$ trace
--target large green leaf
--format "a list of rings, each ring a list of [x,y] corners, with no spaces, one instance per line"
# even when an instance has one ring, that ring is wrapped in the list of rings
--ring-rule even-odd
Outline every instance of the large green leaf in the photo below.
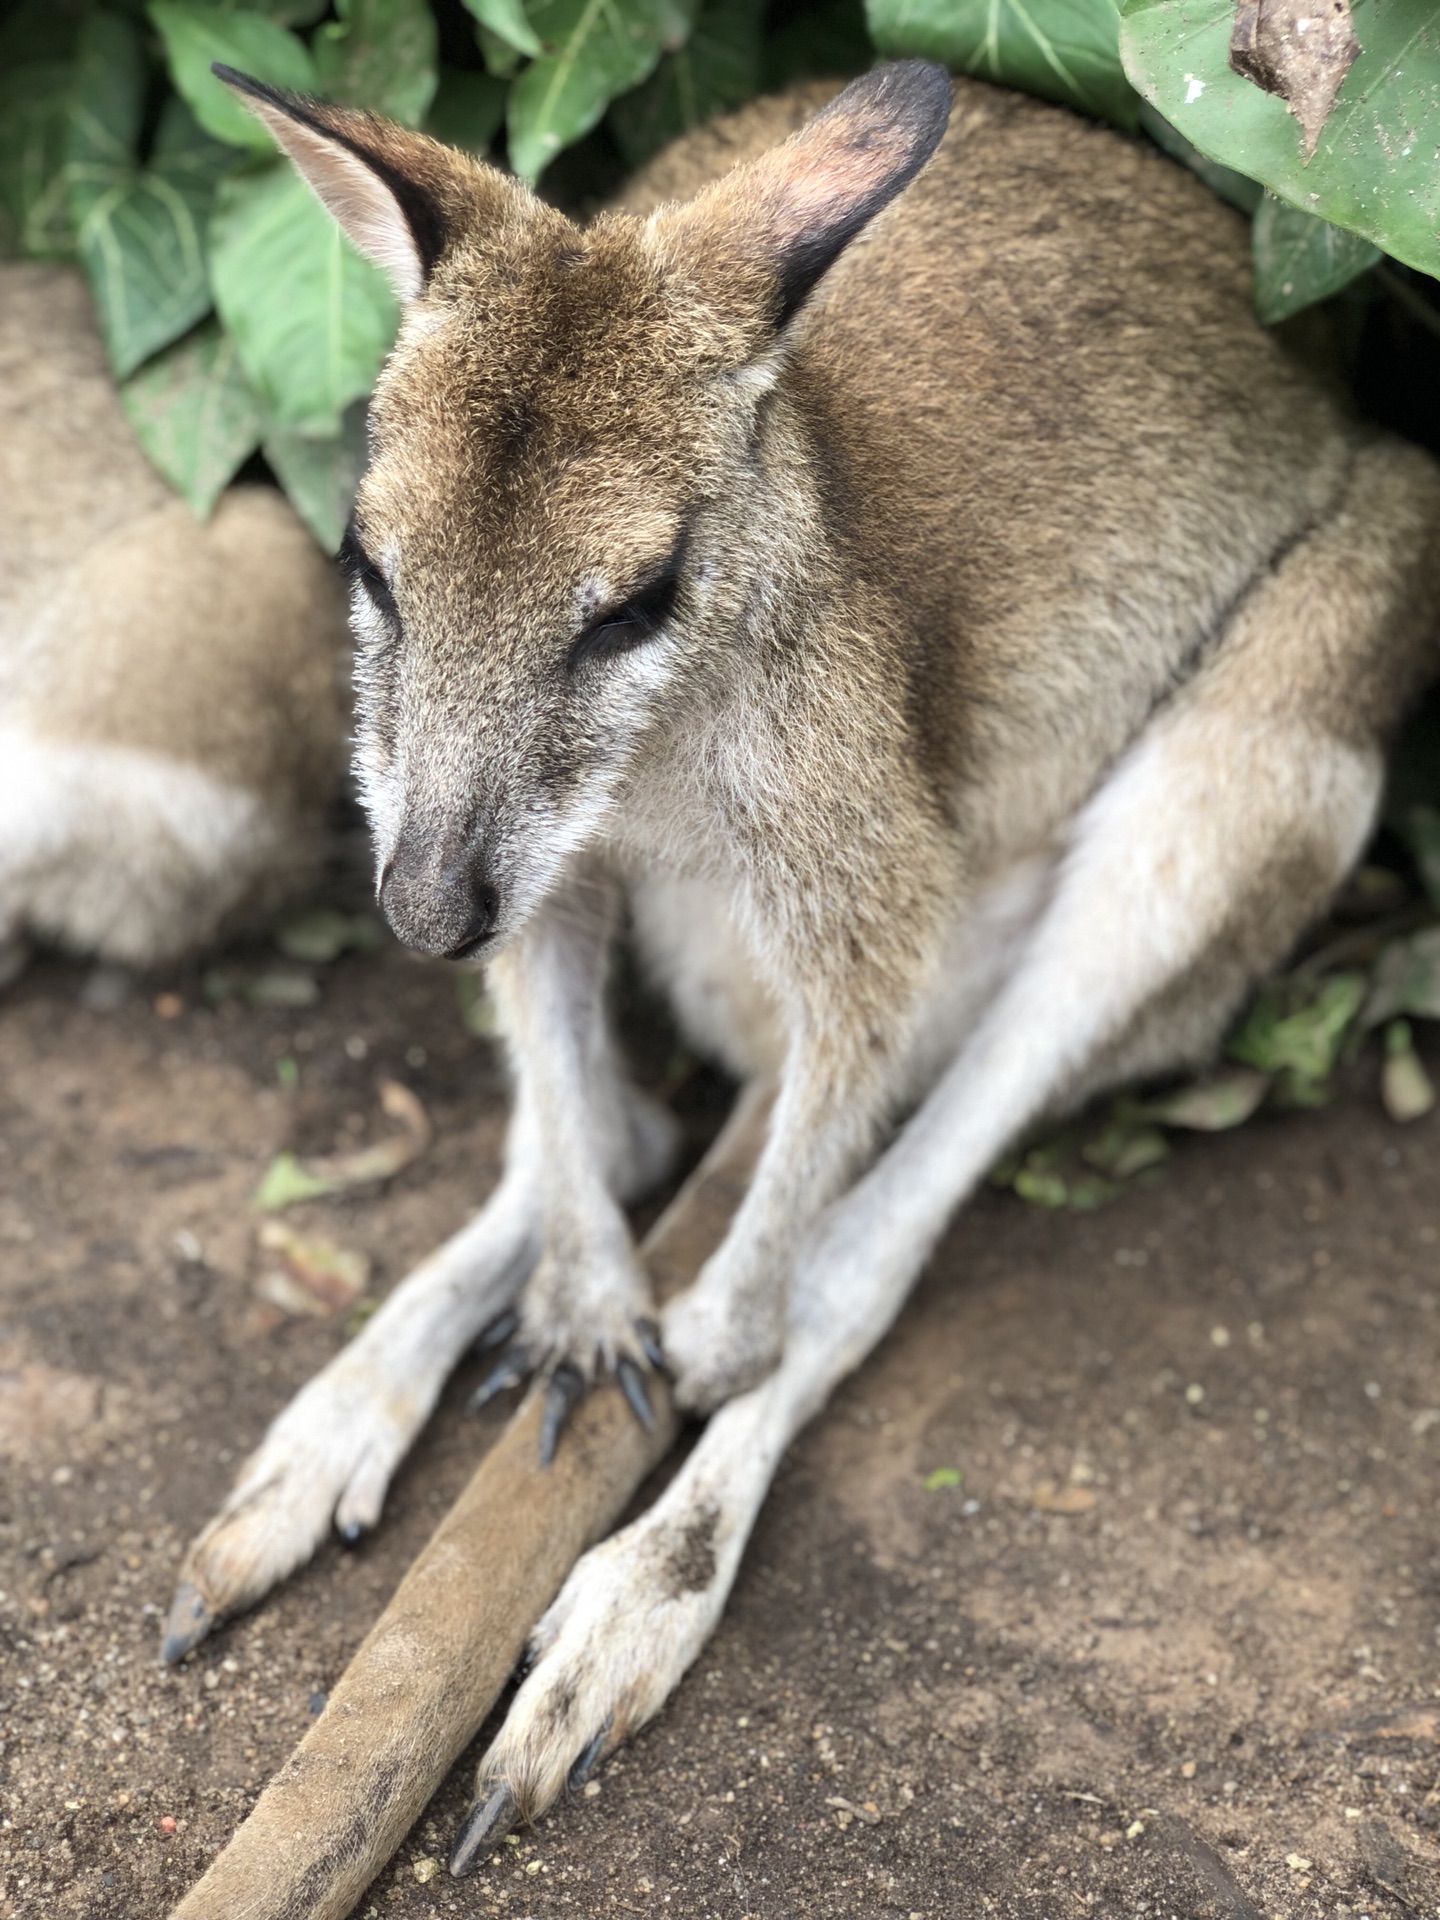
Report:
[[[348,409],[337,432],[323,437],[302,435],[273,428],[264,435],[263,452],[293,505],[327,553],[337,551],[346,526],[367,456],[364,402],[358,402]]]
[[[65,258],[73,254],[73,239],[63,176],[75,47],[81,23],[79,0],[23,0],[0,20],[0,254],[16,252],[39,258]]]
[[[258,398],[243,372],[235,346],[213,318],[151,360],[121,386],[121,401],[143,449],[165,478],[201,517],[208,515],[229,479],[261,442],[262,418]]]
[[[330,99],[382,113],[408,126],[419,127],[436,92],[438,32],[428,0],[336,0],[339,19],[321,26],[314,39],[313,52],[322,91]]]
[[[329,0],[233,0],[234,5],[244,10],[262,13],[285,27],[302,27],[312,25],[328,11]]]
[[[46,60],[0,70],[0,249],[38,258],[67,258],[74,252],[74,239],[64,174],[74,70],[69,61]]]
[[[1137,103],[1120,62],[1117,0],[867,0],[867,12],[874,44],[885,54],[921,56],[939,60],[954,69],[1066,104],[1131,129],[1135,125]]]
[[[486,155],[504,119],[507,85],[492,74],[444,67],[440,72],[439,83],[424,129],[435,138],[478,155]]]
[[[396,329],[399,309],[385,277],[356,251],[287,163],[224,180],[211,224],[211,278],[216,305],[239,350],[242,365],[279,427],[321,434],[338,433],[344,408],[370,391]]]
[[[518,53],[531,57],[538,57],[545,51],[540,39],[527,17],[521,0],[463,0],[469,11],[486,31]]]
[[[1267,192],[1256,214],[1252,229],[1256,311],[1262,321],[1272,325],[1342,289],[1383,258],[1381,250],[1365,239],[1295,207]]]
[[[752,98],[760,84],[760,35],[763,0],[705,0],[687,44],[664,57],[645,84],[615,101],[609,122],[628,164],[638,166],[674,137]]]
[[[529,16],[546,49],[514,82],[507,105],[510,159],[516,173],[533,182],[557,153],[596,126],[612,99],[645,81],[665,52],[685,44],[692,17],[685,0],[532,0]]]
[[[222,63],[275,86],[313,93],[319,87],[314,62],[303,41],[263,12],[222,8],[202,0],[150,0],[149,15],[161,35],[172,80],[204,128],[220,140],[262,152],[274,151],[274,143],[261,124],[211,72],[212,63]]]
[[[1208,156],[1260,180],[1274,193],[1307,212],[1355,232],[1418,269],[1440,274],[1440,11],[1431,0],[1354,0],[1354,29],[1362,51],[1350,70],[1307,165],[1303,130],[1281,99],[1230,69],[1228,62],[1234,10],[1230,0],[1123,0],[1121,51],[1129,79],[1183,135]]]
[[[182,102],[170,98],[163,109],[149,165],[141,169],[135,154],[148,76],[135,27],[117,15],[98,12],[87,23],[80,44],[67,143],[66,188],[79,254],[95,296],[100,323],[117,376],[123,379],[152,354],[190,329],[210,307],[204,240],[205,225],[216,184],[234,154],[202,133]]]

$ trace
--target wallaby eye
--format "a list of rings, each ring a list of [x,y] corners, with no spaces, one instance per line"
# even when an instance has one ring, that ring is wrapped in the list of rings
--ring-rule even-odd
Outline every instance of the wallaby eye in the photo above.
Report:
[[[574,674],[583,664],[611,659],[634,648],[653,636],[664,623],[673,609],[679,586],[678,568],[668,565],[666,569],[654,580],[596,618],[572,643],[566,661],[567,672]]]
[[[342,575],[348,586],[360,585],[380,615],[399,633],[401,622],[394,596],[381,570],[366,551],[352,523],[345,532],[337,558]]]

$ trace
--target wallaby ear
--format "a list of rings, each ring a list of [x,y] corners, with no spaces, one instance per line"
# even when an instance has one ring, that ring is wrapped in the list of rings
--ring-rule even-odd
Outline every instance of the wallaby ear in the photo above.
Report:
[[[462,233],[498,215],[503,203],[530,196],[501,174],[433,140],[374,115],[274,88],[218,63],[211,69],[265,126],[354,244],[387,274],[402,302],[419,297],[439,260]]]
[[[778,329],[791,318],[847,244],[917,175],[940,143],[950,116],[954,90],[948,73],[936,64],[912,59],[883,66],[854,81],[791,138],[756,161],[736,168],[685,206],[656,214],[654,222],[667,239],[678,239],[694,261],[709,261],[701,276],[717,292],[720,275],[740,275],[735,291],[759,274],[771,284],[769,321]]]

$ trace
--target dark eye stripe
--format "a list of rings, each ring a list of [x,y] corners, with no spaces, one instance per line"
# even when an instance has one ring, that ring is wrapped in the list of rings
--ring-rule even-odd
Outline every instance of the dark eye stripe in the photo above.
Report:
[[[379,613],[398,631],[401,624],[397,605],[389,586],[380,570],[363,547],[352,523],[344,535],[337,558],[342,575],[348,585],[358,584],[364,589]]]
[[[679,590],[678,558],[672,557],[658,577],[620,603],[601,614],[573,641],[567,657],[567,670],[572,673],[585,663],[613,658],[634,648],[653,636],[672,613]]]

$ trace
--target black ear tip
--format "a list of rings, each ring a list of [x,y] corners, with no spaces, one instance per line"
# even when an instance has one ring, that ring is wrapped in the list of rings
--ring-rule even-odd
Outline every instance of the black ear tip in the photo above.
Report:
[[[938,117],[942,124],[947,121],[953,104],[953,80],[948,70],[936,62],[918,59],[908,59],[887,64],[872,71],[868,78],[876,82],[877,96],[899,108],[924,117]]]
[[[267,97],[270,90],[254,78],[222,62],[213,62],[210,69],[211,73],[222,82],[238,91],[257,97]]]

